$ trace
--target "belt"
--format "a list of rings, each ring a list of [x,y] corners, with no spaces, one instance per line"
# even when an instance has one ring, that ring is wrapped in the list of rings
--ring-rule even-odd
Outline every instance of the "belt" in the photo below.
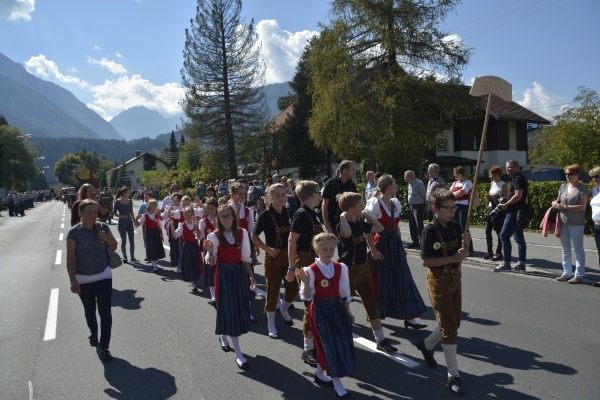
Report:
[[[596,225],[600,225],[600,221],[594,221],[595,226]]]

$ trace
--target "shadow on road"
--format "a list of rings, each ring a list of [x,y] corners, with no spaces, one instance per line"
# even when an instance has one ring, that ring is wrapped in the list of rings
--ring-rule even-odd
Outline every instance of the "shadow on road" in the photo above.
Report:
[[[120,307],[129,310],[134,310],[141,309],[141,302],[146,298],[142,297],[136,297],[137,290],[129,289],[120,291],[113,288],[112,291],[112,307]]]
[[[128,399],[166,399],[170,398],[176,394],[177,390],[175,382],[175,377],[166,372],[153,368],[143,369],[135,366],[123,359],[117,358],[113,358],[110,362],[104,363],[104,374],[107,381],[112,387],[103,390],[110,398],[123,400]]]
[[[513,390],[505,386],[514,384],[514,378],[509,374],[500,372],[476,377],[461,372],[468,396],[478,398],[502,399],[521,400],[539,400],[540,398]]]

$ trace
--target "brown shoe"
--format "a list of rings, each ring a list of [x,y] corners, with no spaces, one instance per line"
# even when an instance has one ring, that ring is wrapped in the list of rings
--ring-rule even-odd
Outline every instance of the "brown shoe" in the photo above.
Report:
[[[495,255],[491,252],[489,252],[485,254],[482,258],[486,260],[490,259]]]
[[[582,278],[574,277],[573,278],[568,280],[567,282],[570,284],[579,284],[583,282]]]
[[[570,278],[569,277],[565,275],[561,275],[561,276],[555,279],[558,281],[565,282],[569,281]]]
[[[497,253],[492,257],[492,261],[498,261],[503,260],[503,258],[502,253]]]

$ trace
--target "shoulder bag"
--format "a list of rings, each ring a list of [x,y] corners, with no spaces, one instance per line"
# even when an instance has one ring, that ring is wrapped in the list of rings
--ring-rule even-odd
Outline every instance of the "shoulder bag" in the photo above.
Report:
[[[122,260],[120,256],[106,244],[106,246],[105,246],[108,259],[109,263],[111,269],[115,269],[122,265]],[[94,232],[97,240],[99,240],[98,237],[98,233],[101,228],[101,224],[97,222],[96,221]]]

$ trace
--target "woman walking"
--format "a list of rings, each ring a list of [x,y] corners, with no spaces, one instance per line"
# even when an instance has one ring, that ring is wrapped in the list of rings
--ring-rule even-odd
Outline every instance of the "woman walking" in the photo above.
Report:
[[[87,324],[90,331],[89,344],[95,347],[99,345],[103,361],[110,361],[112,356],[109,350],[112,324],[111,304],[112,284],[112,272],[109,264],[106,246],[116,251],[117,243],[107,224],[95,222],[99,211],[96,202],[90,199],[84,199],[79,204],[79,214],[81,218],[81,222],[70,229],[67,236],[67,269],[71,285],[72,293],[78,294],[83,305]],[[98,324],[96,316],[96,306],[100,317],[100,340],[98,340]]]
[[[121,240],[121,251],[123,256],[123,260],[126,264],[128,261],[126,250],[127,240],[129,237],[131,261],[135,262],[139,261],[134,257],[135,244],[134,243],[134,223],[135,217],[133,211],[133,201],[130,199],[131,191],[130,187],[123,187],[117,191],[116,195],[117,199],[114,204],[113,211],[113,215],[118,216],[118,229]]]

